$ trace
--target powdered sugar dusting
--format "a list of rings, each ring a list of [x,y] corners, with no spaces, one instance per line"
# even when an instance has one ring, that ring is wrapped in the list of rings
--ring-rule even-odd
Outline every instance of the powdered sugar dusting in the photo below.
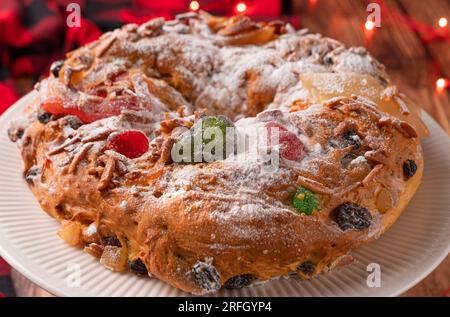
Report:
[[[296,32],[292,30],[265,44],[237,46],[225,45],[222,36],[213,33],[204,22],[194,19],[187,25],[178,20],[168,22],[160,27],[161,21],[154,21],[155,25],[136,27],[130,25],[103,36],[103,41],[112,41],[103,49],[101,62],[94,60],[92,66],[86,72],[85,79],[68,87],[56,78],[49,78],[41,83],[38,94],[42,97],[56,96],[69,99],[78,104],[98,96],[88,95],[88,87],[105,82],[110,84],[107,98],[115,98],[119,94],[126,94],[135,97],[140,107],[136,110],[125,110],[119,115],[84,125],[76,132],[82,141],[69,145],[75,149],[82,146],[82,142],[99,142],[91,151],[101,151],[106,138],[100,139],[103,134],[135,129],[143,131],[152,140],[167,111],[172,119],[180,116],[174,112],[182,105],[191,110],[206,108],[210,114],[224,114],[236,120],[237,133],[244,136],[264,127],[265,122],[273,120],[281,124],[303,143],[307,154],[300,162],[282,160],[276,173],[267,171],[259,153],[249,156],[245,150],[226,160],[206,165],[175,165],[163,173],[158,182],[163,191],[157,199],[164,200],[176,199],[190,192],[200,192],[209,199],[223,202],[222,206],[211,213],[211,219],[222,225],[233,223],[229,233],[250,238],[256,234],[250,227],[246,229],[239,226],[239,218],[265,218],[277,213],[293,213],[293,208],[263,193],[261,189],[271,184],[279,184],[292,179],[296,171],[316,172],[317,166],[313,163],[326,149],[291,123],[294,116],[306,117],[320,110],[323,105],[315,104],[294,113],[289,113],[285,110],[295,100],[312,98],[315,89],[334,95],[344,94],[348,89],[346,85],[349,77],[356,73],[372,76],[372,81],[385,77],[384,71],[367,52],[360,49],[347,50],[339,42],[302,31]],[[217,177],[224,187],[220,192],[208,193],[196,187],[198,178]],[[148,166],[141,168],[139,164],[111,150],[102,152],[118,160],[131,172],[145,171]],[[126,188],[120,186],[117,190],[154,200],[152,188],[137,186]],[[87,54],[92,60],[91,50],[84,49],[74,52],[73,59],[80,59]],[[126,80],[114,80],[125,70],[128,76]],[[128,205],[126,201],[121,201],[119,207],[125,211]],[[370,83],[362,81],[363,89],[370,89]],[[315,82],[307,81],[309,74],[314,74]],[[283,109],[277,112],[261,112],[267,109]],[[65,129],[67,135],[76,133],[71,129]]]

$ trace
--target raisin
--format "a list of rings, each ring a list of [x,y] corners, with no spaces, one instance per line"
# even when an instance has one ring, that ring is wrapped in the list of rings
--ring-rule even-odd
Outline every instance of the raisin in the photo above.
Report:
[[[250,274],[243,274],[241,275],[235,276],[229,279],[225,282],[224,287],[228,289],[240,289],[245,287],[251,284],[252,281],[256,279]]]
[[[334,219],[342,230],[353,229],[362,230],[370,226],[372,217],[369,211],[365,208],[355,204],[351,203],[344,203],[336,208],[333,213],[334,215]]]
[[[47,112],[41,111],[40,111],[37,116],[38,121],[43,124],[46,124],[50,121],[52,114]]]
[[[211,263],[211,260],[206,260],[205,262],[199,261],[192,267],[191,273],[195,282],[204,290],[208,292],[218,291],[221,287],[219,274],[215,268]]]
[[[8,134],[9,139],[13,142],[16,142],[22,138],[24,134],[24,129],[16,127],[10,127],[7,132]]]
[[[77,117],[68,117],[66,123],[74,130],[76,130],[80,128],[83,124]]]
[[[141,259],[137,258],[137,259],[129,261],[129,265],[130,271],[138,275],[147,275],[148,273],[148,271],[145,265]]]
[[[102,238],[102,242],[103,246],[113,246],[122,247],[121,243],[117,237],[115,236],[110,236]]]
[[[25,174],[25,179],[28,184],[32,185],[34,182],[37,176],[41,174],[41,170],[39,167],[35,166],[32,166]]]
[[[348,168],[351,162],[358,157],[355,153],[347,153],[342,157],[341,162],[341,164],[343,168]]]
[[[62,60],[57,61],[53,62],[50,68],[50,70],[54,77],[59,77],[59,73],[62,68],[64,64],[64,61]]]
[[[330,147],[331,146],[335,148],[346,148],[351,146],[355,149],[359,149],[361,146],[361,140],[358,134],[352,129],[345,131],[339,139],[335,139],[335,138],[329,140]]]
[[[334,64],[334,62],[332,58],[328,56],[323,59],[324,64],[329,66]]]
[[[303,273],[308,275],[312,275],[315,271],[315,265],[313,262],[309,261],[305,261],[298,266],[297,270]]]
[[[417,166],[413,160],[408,160],[403,163],[403,171],[404,177],[406,180],[410,178],[415,174],[417,170]]]
[[[387,87],[387,86],[389,83],[387,79],[385,77],[381,76],[377,76],[377,79],[379,79],[383,86],[386,87]]]
[[[347,130],[342,136],[344,146],[346,147],[351,146],[355,149],[359,149],[361,147],[361,143],[360,139],[358,135],[355,131],[351,129],[352,130]]]
[[[24,133],[24,130],[22,129],[18,129],[16,133],[17,140],[19,140],[23,137]]]

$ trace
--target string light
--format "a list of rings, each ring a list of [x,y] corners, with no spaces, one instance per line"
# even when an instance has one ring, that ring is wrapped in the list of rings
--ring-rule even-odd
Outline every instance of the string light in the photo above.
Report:
[[[447,27],[448,23],[448,22],[447,18],[443,17],[441,17],[440,19],[439,17],[438,24],[441,28],[443,28]]]
[[[446,89],[448,84],[448,80],[447,80],[443,78],[439,78],[436,82],[436,90],[439,92],[445,91],[443,90]]]
[[[200,8],[200,3],[197,1],[191,1],[189,5],[190,10],[193,11],[198,11]]]
[[[309,6],[313,8],[317,5],[318,0],[309,0]]]
[[[365,24],[365,29],[369,31],[373,30],[375,26],[375,23],[373,21],[369,20],[367,20]]]
[[[236,11],[240,13],[244,13],[247,9],[247,5],[243,2],[241,2],[237,4],[236,7]]]

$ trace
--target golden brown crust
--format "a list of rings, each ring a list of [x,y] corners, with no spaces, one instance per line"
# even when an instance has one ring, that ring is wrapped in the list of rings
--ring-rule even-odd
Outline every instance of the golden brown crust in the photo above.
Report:
[[[235,276],[249,276],[261,280],[297,272],[305,279],[337,266],[351,250],[380,236],[397,218],[406,206],[420,183],[423,169],[423,157],[418,135],[425,133],[415,113],[406,113],[404,97],[390,90],[384,69],[364,51],[354,49],[346,50],[340,43],[314,35],[290,33],[289,28],[276,23],[257,24],[247,19],[231,19],[192,16],[171,22],[153,20],[139,27],[130,25],[70,54],[58,78],[50,78],[41,83],[37,98],[28,111],[28,126],[20,142],[27,180],[44,210],[65,223],[60,235],[72,245],[87,245],[85,251],[100,258],[107,268],[120,271],[139,257],[150,274],[183,290],[198,294],[217,290]],[[258,115],[236,122],[237,132],[243,132],[276,120],[298,136],[306,147],[307,154],[299,163],[281,159],[279,168],[272,172],[264,172],[264,164],[250,160],[227,160],[193,165],[173,163],[169,156],[178,126],[191,127],[199,116],[189,114],[206,107],[210,114],[224,114],[234,118]],[[41,103],[56,99],[77,103],[81,110],[92,102],[124,95],[133,97],[139,107],[108,118],[73,127],[74,116],[53,116],[52,121],[44,124],[35,119]],[[130,159],[104,147],[113,134],[131,129],[144,131],[151,140],[149,152],[138,158]],[[369,226],[362,228],[344,229],[336,220],[336,209],[347,202],[364,207],[370,212]],[[310,215],[298,213],[292,205],[292,197],[300,186],[313,191],[319,199],[320,207]],[[413,161],[417,170],[412,177],[405,177],[403,163]],[[261,53],[257,62],[246,66],[253,51]],[[355,80],[367,82],[362,87],[344,85]],[[239,69],[230,70],[228,58],[234,58]],[[114,264],[104,258],[106,253],[115,257]],[[227,82],[227,71],[231,72],[232,80]],[[114,243],[104,241],[117,236]],[[342,85],[328,80],[342,80]]]

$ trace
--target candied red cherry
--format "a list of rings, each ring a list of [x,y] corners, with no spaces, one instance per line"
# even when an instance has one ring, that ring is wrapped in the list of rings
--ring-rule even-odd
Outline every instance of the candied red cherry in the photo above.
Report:
[[[282,132],[279,137],[281,148],[281,156],[285,159],[293,161],[297,161],[303,158],[305,151],[303,143],[299,140],[295,134],[291,132]]]
[[[288,160],[297,161],[304,157],[305,149],[303,144],[294,133],[291,132],[281,125],[275,122],[270,122],[265,125],[268,132],[268,140],[269,146],[280,145],[280,153],[283,158]],[[278,129],[278,140],[272,140],[275,136],[275,129]]]
[[[108,142],[106,149],[113,150],[131,159],[133,159],[141,156],[148,151],[149,147],[149,143],[147,138],[145,134],[139,131],[126,131],[112,137]]]

